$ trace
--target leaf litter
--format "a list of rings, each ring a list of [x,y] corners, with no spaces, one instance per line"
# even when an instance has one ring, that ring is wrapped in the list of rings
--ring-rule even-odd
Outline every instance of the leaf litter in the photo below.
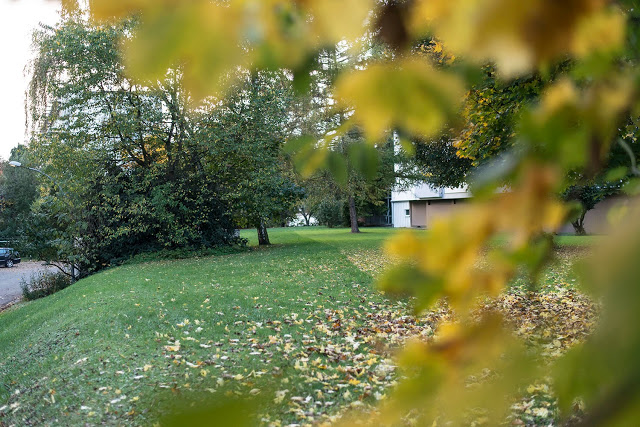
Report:
[[[413,316],[410,302],[368,297],[371,293],[370,286],[353,283],[348,294],[362,296],[356,301],[345,293],[344,300],[334,299],[330,305],[324,300],[304,293],[296,299],[303,308],[297,312],[284,312],[282,307],[254,296],[250,310],[237,304],[232,310],[234,322],[225,324],[221,335],[222,322],[214,322],[226,313],[218,312],[208,297],[203,301],[197,318],[190,317],[186,307],[181,321],[172,324],[165,320],[166,329],[156,332],[157,357],[150,360],[140,360],[116,354],[94,366],[92,358],[75,358],[77,369],[91,370],[83,376],[115,376],[121,378],[118,386],[97,387],[92,398],[75,407],[57,401],[48,385],[55,384],[56,372],[36,382],[23,392],[41,394],[47,405],[59,405],[61,411],[76,412],[86,419],[104,423],[121,423],[124,419],[153,421],[153,416],[144,409],[155,402],[142,394],[143,388],[150,386],[174,395],[187,396],[191,391],[213,395],[244,396],[266,399],[267,404],[260,406],[260,421],[266,425],[309,425],[335,422],[348,410],[370,411],[380,401],[385,399],[400,378],[393,356],[406,340],[413,338],[429,340],[436,334],[440,323],[455,321],[454,316],[444,302],[418,316]],[[543,291],[533,293],[515,286],[496,299],[484,301],[478,310],[498,310],[518,334],[533,345],[541,346],[545,357],[551,361],[588,336],[597,321],[597,305],[576,289],[566,271],[553,270],[551,284]],[[549,425],[554,423],[556,408],[551,385],[542,378],[540,383],[532,384],[514,404],[511,420],[512,425]],[[392,262],[377,250],[356,250],[342,253],[358,269],[375,277]],[[27,413],[20,415],[22,391],[16,390],[0,407],[0,420],[24,420]],[[168,315],[170,306],[178,304],[173,297],[152,308],[161,319]],[[202,316],[202,309],[210,313],[214,323]],[[319,269],[332,270],[334,266],[320,265]],[[328,284],[319,294],[330,288]]]

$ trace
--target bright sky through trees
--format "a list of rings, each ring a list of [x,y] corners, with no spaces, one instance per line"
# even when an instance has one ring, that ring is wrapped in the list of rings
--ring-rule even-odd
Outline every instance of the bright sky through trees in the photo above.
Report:
[[[4,59],[0,68],[0,117],[2,117],[2,137],[0,137],[0,158],[8,158],[12,147],[26,141],[25,126],[24,100],[29,78],[25,74],[25,67],[32,56],[31,47],[31,34],[40,22],[50,25],[54,24],[57,20],[60,3],[56,1],[38,0],[0,0],[0,37]]]

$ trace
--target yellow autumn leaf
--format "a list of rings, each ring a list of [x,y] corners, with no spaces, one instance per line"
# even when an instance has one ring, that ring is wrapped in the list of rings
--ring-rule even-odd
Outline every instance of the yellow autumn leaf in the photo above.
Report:
[[[327,43],[334,44],[342,40],[348,40],[352,41],[363,34],[365,29],[364,25],[366,20],[369,16],[373,3],[371,0],[312,0],[307,2],[309,9],[313,16],[312,26],[316,35]]]
[[[230,83],[227,74],[236,67],[246,65],[250,58],[240,46],[240,27],[242,12],[236,8],[208,2],[177,2],[168,7],[159,8],[157,13],[146,13],[135,31],[134,36],[125,42],[125,62],[128,72],[135,77],[146,80],[155,80],[163,77],[169,68],[181,66],[184,74],[185,85],[194,97],[200,99],[208,95],[219,95]]]
[[[624,42],[626,26],[626,16],[616,9],[609,9],[599,13],[587,16],[578,23],[577,30],[572,45],[572,50],[575,55],[580,57],[595,52],[605,52],[620,48]]]
[[[397,256],[403,258],[410,258],[415,256],[421,252],[422,248],[422,243],[419,239],[415,231],[411,230],[401,230],[394,236],[385,242],[385,252],[392,256]]]
[[[549,87],[543,94],[539,111],[546,116],[554,114],[559,110],[568,105],[572,105],[576,103],[578,99],[578,92],[573,82],[568,79],[561,79],[555,84]]]
[[[500,72],[507,76],[518,75],[570,53],[578,47],[582,50],[594,47],[592,43],[584,41],[584,37],[576,37],[586,27],[582,24],[590,21],[601,12],[608,2],[604,0],[577,0],[570,2],[557,2],[542,0],[523,0],[516,2],[509,0],[418,0],[411,16],[409,25],[415,36],[431,31],[456,53],[482,63],[489,61],[495,62]],[[601,29],[605,40],[617,39],[618,28],[606,28],[601,22],[596,25],[592,21],[591,27]],[[610,23],[620,24],[620,21],[611,19]]]
[[[335,96],[343,106],[354,108],[354,120],[361,124],[368,137],[373,140],[378,140],[393,126],[398,126],[411,133],[425,137],[434,136],[457,113],[464,94],[463,84],[457,76],[433,68],[425,61],[414,59],[405,59],[395,64],[385,63],[375,64],[364,70],[355,71],[341,76],[336,83]]]
[[[151,6],[158,3],[151,0],[121,0],[117,1],[107,0],[90,0],[90,7],[91,17],[96,20],[101,20],[120,19],[131,15],[137,12],[148,10]]]

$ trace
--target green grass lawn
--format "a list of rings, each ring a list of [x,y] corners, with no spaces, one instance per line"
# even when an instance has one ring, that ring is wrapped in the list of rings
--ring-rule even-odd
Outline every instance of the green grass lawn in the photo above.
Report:
[[[394,233],[393,229],[363,229],[363,234],[351,235],[348,229],[309,228],[269,229],[272,246],[229,255],[134,264],[103,271],[49,297],[21,305],[0,314],[0,425],[44,424],[151,424],[186,400],[218,399],[227,395],[254,396],[263,422],[301,423],[329,419],[344,408],[372,404],[385,395],[396,376],[385,345],[399,345],[407,334],[432,334],[444,313],[433,313],[417,319],[408,317],[407,302],[386,300],[374,287],[374,277],[387,262],[379,250],[385,239]],[[554,283],[570,283],[573,273],[563,267],[560,272],[549,270],[544,279]],[[241,232],[255,246],[255,230]],[[572,238],[570,244],[581,243],[580,238]]]

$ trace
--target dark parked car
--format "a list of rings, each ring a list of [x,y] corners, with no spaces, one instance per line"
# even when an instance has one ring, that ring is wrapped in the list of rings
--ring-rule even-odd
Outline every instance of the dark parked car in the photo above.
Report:
[[[21,262],[20,254],[12,248],[0,248],[0,266],[10,268],[17,264]]]

